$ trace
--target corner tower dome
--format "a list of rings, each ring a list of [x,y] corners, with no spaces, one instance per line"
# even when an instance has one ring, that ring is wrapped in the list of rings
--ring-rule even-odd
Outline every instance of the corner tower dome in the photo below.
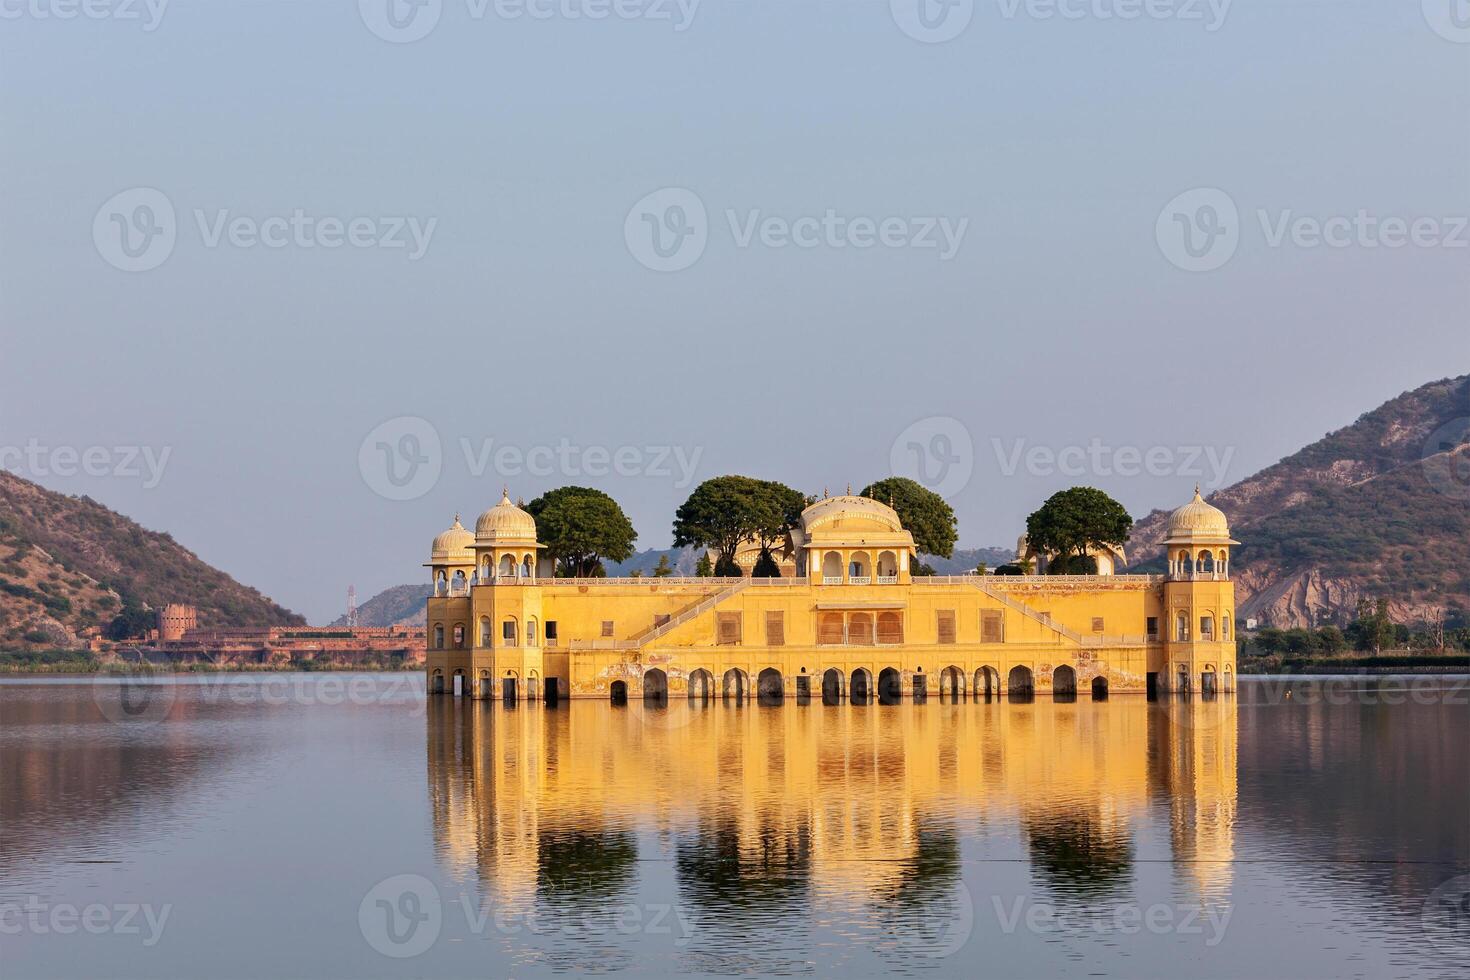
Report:
[[[1207,503],[1202,497],[1198,484],[1192,500],[1172,513],[1167,521],[1165,543],[1202,543],[1237,544],[1231,537],[1227,518],[1223,511]]]
[[[495,506],[481,514],[477,520],[474,536],[476,543],[483,545],[514,543],[535,543],[537,535],[535,520],[531,515],[511,501],[505,488],[501,501]]]
[[[451,527],[434,538],[431,548],[431,561],[438,563],[462,563],[473,564],[474,558],[472,549],[475,543],[475,535],[462,526],[459,515],[456,515]]]

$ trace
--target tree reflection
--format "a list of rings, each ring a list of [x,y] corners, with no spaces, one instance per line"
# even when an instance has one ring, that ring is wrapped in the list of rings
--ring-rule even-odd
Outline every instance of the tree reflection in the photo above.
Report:
[[[1026,829],[1034,876],[1063,897],[1094,897],[1127,889],[1131,883],[1133,856],[1132,842],[1126,833],[1107,833],[1091,816],[1080,813],[1068,813],[1027,818]]]

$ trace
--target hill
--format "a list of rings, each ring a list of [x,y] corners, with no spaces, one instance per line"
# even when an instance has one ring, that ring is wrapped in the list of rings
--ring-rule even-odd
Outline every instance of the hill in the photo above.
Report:
[[[52,492],[5,471],[0,471],[0,647],[71,646],[82,629],[108,625],[125,607],[140,615],[174,601],[197,606],[201,627],[232,627],[304,624],[304,619],[201,560],[165,533],[151,531],[84,496],[74,497]]]
[[[1397,622],[1412,623],[1432,604],[1470,609],[1470,578],[1463,557],[1470,529],[1470,375],[1434,382],[1403,394],[1278,463],[1208,497],[1230,517],[1234,536],[1243,542],[1233,560],[1239,613],[1283,628],[1350,620],[1360,598],[1385,597]],[[1136,523],[1129,549],[1136,566],[1158,568],[1166,511],[1155,511]]]
[[[389,627],[400,625],[422,628],[426,625],[426,601],[432,590],[431,584],[426,582],[421,584],[408,584],[390,587],[358,606],[358,623],[364,627]],[[336,627],[346,627],[345,614],[329,625]]]

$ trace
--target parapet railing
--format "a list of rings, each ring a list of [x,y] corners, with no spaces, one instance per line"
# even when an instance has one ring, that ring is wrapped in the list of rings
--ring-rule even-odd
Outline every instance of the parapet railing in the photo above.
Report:
[[[657,626],[643,635],[636,641],[636,645],[641,647],[707,611],[757,581],[766,581],[740,578],[733,584],[702,601],[670,620]]]
[[[941,584],[983,584],[989,586],[1002,586],[1008,584],[1078,584],[1105,585],[1111,582],[1130,584],[1160,584],[1165,580],[1165,576],[1150,574],[1101,575],[993,575],[966,574],[958,575],[917,576],[912,579],[914,584],[936,583]]]

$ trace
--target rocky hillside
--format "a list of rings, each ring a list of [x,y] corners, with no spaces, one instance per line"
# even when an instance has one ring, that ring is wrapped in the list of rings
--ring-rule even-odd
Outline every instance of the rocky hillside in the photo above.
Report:
[[[421,584],[410,584],[391,587],[379,593],[358,607],[358,623],[364,627],[383,627],[404,626],[422,629],[426,624],[426,602],[432,591],[431,584],[426,582]],[[345,615],[330,624],[336,627],[346,627]]]
[[[1209,501],[1229,514],[1235,537],[1243,542],[1233,561],[1241,613],[1283,628],[1350,619],[1360,598],[1385,596],[1397,621],[1409,624],[1421,617],[1425,606],[1438,604],[1470,610],[1470,566],[1464,559],[1470,536],[1470,375],[1431,383],[1393,399],[1358,420],[1247,479],[1210,496]],[[1157,565],[1167,512],[1155,511],[1135,524],[1130,551],[1134,564]]]
[[[73,645],[79,632],[89,627],[105,627],[126,607],[141,612],[173,601],[196,605],[203,626],[304,625],[304,619],[205,563],[166,534],[150,531],[88,498],[58,494],[0,470],[0,648]]]

